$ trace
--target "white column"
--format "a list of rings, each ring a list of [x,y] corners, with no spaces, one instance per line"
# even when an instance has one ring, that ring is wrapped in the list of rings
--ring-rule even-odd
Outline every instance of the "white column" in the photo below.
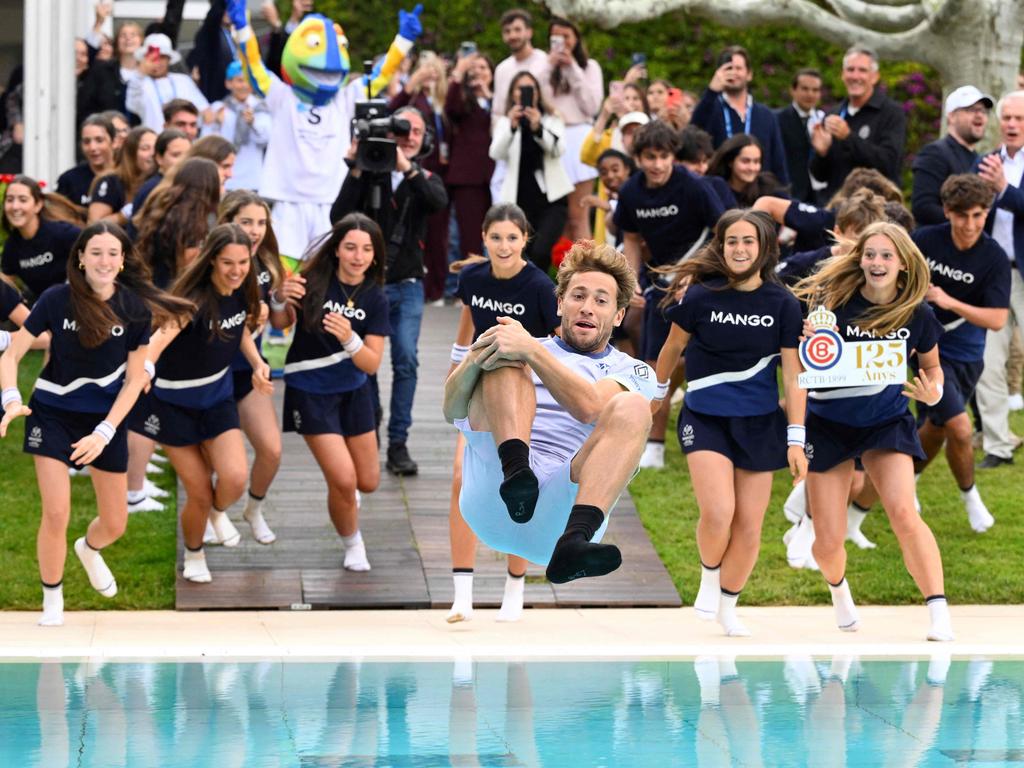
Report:
[[[75,21],[77,17],[75,0],[33,0],[25,3],[24,63],[25,71],[24,104],[25,132],[23,172],[46,182],[49,191],[55,188],[57,176],[74,164],[76,81],[74,70],[74,40],[76,36]]]

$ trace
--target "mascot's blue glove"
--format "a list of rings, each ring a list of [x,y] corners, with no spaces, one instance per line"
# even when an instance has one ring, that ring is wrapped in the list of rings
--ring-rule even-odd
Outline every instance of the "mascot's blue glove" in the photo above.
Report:
[[[233,27],[237,30],[241,30],[246,27],[249,23],[247,15],[247,5],[246,0],[228,0],[226,9]]]
[[[414,42],[423,33],[423,28],[419,17],[423,9],[423,4],[417,4],[414,9],[410,12],[399,10],[399,29],[398,33],[401,37]]]

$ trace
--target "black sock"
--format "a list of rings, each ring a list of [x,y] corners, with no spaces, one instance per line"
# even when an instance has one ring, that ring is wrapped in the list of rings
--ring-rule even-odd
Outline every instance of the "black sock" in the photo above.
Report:
[[[524,441],[512,438],[503,442],[496,448],[501,462],[504,479],[499,488],[499,492],[513,521],[521,524],[529,522],[533,516],[539,492],[539,485],[536,477],[529,464],[529,446]]]
[[[497,446],[497,452],[501,462],[503,474],[505,480],[524,469],[529,469],[529,445],[521,440],[513,438],[506,440]]]
[[[579,578],[605,575],[617,569],[621,564],[621,553],[615,545],[595,544],[590,541],[604,521],[604,514],[599,508],[587,505],[574,505],[571,512],[564,532],[557,542],[546,572],[547,579],[553,583],[563,583]]]
[[[473,568],[453,568],[452,570],[453,574],[466,573],[471,574],[475,573]]]

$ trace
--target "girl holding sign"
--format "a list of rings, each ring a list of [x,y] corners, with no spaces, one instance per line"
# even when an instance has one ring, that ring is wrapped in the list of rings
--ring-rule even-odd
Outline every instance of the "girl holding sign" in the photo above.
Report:
[[[664,399],[670,376],[684,350],[688,385],[678,424],[679,440],[686,457],[700,512],[697,534],[702,570],[701,585],[694,605],[698,618],[719,621],[728,636],[748,636],[749,632],[734,614],[738,596],[756,564],[764,515],[770,500],[773,471],[788,466],[796,481],[802,480],[808,467],[804,452],[804,420],[806,393],[796,385],[800,368],[797,352],[801,321],[800,304],[774,275],[779,253],[773,226],[768,216],[747,210],[728,210],[718,221],[713,241],[692,258],[663,271],[674,275],[665,313],[672,327],[657,362],[659,396]],[[781,360],[785,390],[786,414],[779,405],[776,371]],[[671,304],[681,287],[688,286],[681,302]]]
[[[928,263],[902,227],[882,222],[869,225],[847,252],[825,262],[819,271],[796,284],[796,294],[814,307],[824,305],[835,313],[815,324],[833,326],[845,343],[877,340],[905,342],[900,377],[910,355],[916,354],[920,374],[902,385],[883,383],[812,390],[808,395],[807,452],[810,461],[807,488],[815,536],[813,555],[830,587],[840,630],[856,631],[859,621],[845,573],[846,504],[855,461],[858,456],[877,490],[901,548],[907,569],[926,598],[931,620],[928,640],[951,641],[953,634],[944,588],[941,556],[933,534],[914,508],[914,459],[924,457],[907,398],[933,405],[941,399],[943,377],[936,343],[943,330],[925,299],[930,277]]]

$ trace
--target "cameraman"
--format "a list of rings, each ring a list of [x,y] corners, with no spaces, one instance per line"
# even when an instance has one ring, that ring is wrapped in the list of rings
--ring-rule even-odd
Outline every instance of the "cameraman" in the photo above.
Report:
[[[424,263],[423,245],[429,216],[448,204],[447,193],[440,177],[422,169],[415,161],[421,156],[427,126],[420,112],[412,107],[402,107],[392,117],[409,122],[409,132],[404,136],[389,134],[397,143],[395,169],[389,176],[365,173],[355,164],[359,142],[353,141],[345,158],[350,169],[330,213],[332,224],[354,210],[373,216],[381,227],[387,247],[386,281],[385,290],[390,305],[392,380],[388,434],[387,470],[401,476],[417,474],[418,466],[410,457],[406,446],[417,379],[417,346],[424,305],[423,285]],[[379,204],[378,210],[372,209],[375,196]]]

